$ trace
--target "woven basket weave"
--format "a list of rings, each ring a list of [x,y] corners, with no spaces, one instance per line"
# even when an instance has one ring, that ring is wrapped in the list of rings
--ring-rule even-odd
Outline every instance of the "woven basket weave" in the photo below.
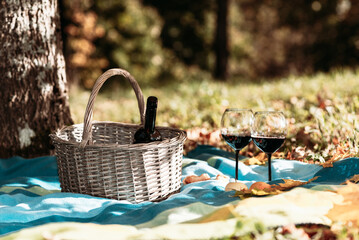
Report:
[[[87,194],[94,196],[128,201],[135,203],[146,201],[159,201],[180,190],[183,150],[183,144],[186,138],[185,132],[177,129],[166,127],[156,127],[161,133],[163,141],[144,144],[132,144],[135,131],[144,123],[145,110],[142,92],[137,82],[127,71],[120,69],[109,69],[97,79],[89,99],[84,118],[84,124],[79,124],[66,127],[50,135],[54,146],[57,159],[59,178],[62,191],[69,192]],[[129,81],[136,95],[140,114],[141,125],[112,122],[92,122],[93,108],[95,99],[101,87],[106,80],[115,75],[121,75]]]

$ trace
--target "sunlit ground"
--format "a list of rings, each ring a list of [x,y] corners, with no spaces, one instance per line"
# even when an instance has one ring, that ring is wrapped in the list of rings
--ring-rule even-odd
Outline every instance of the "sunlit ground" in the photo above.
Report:
[[[172,126],[186,130],[197,128],[205,129],[209,132],[218,129],[221,116],[224,110],[229,107],[249,108],[254,111],[263,110],[279,110],[284,112],[288,121],[288,141],[286,141],[286,147],[282,149],[286,154],[297,147],[305,147],[313,157],[322,161],[332,158],[334,146],[340,144],[351,146],[352,151],[357,151],[357,139],[359,128],[359,70],[339,70],[327,74],[319,73],[311,76],[291,77],[259,83],[234,83],[230,81],[226,83],[207,80],[162,86],[154,88],[147,87],[142,89],[145,98],[151,95],[157,96],[159,100],[157,119],[157,125]],[[112,91],[106,90],[101,91],[95,102],[94,119],[102,121],[114,121],[130,123],[139,123],[139,115],[136,98],[132,88],[120,87],[129,83],[124,81],[112,88]],[[73,119],[77,123],[83,122],[83,118],[90,92],[82,90],[73,86],[70,90],[70,105]]]

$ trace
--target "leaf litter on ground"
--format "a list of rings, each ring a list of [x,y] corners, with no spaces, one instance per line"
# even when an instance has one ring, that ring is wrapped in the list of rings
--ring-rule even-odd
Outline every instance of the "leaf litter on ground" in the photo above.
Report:
[[[317,179],[319,177],[315,176],[317,177],[312,178],[305,182],[303,181],[294,180],[290,179],[282,179],[284,183],[281,183],[269,185],[270,187],[265,188],[261,189],[255,188],[245,189],[241,191],[236,191],[234,195],[234,197],[239,197],[242,199],[255,196],[261,196],[276,195],[284,192],[296,187],[302,186],[307,184]]]

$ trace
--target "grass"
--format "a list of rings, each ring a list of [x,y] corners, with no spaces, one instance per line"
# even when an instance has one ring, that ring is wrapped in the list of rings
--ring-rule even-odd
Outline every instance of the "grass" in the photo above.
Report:
[[[174,83],[155,87],[147,87],[142,89],[145,98],[151,95],[157,96],[159,100],[157,124],[164,126],[172,126],[183,129],[200,128],[212,132],[218,129],[222,113],[227,107],[249,108],[254,111],[265,110],[279,110],[284,112],[288,121],[288,141],[282,150],[287,157],[289,152],[292,159],[310,159],[323,162],[334,159],[338,151],[337,147],[341,146],[345,152],[350,152],[352,157],[358,154],[359,110],[359,69],[357,70],[341,70],[333,71],[327,74],[319,73],[311,76],[289,77],[275,80],[252,83],[232,80],[226,83],[206,79],[178,84]],[[94,119],[133,123],[139,123],[139,116],[136,97],[126,81],[122,80],[115,84],[108,85],[100,93],[95,101]],[[83,122],[84,113],[90,93],[77,87],[71,87],[70,92],[70,105],[73,118],[76,123]],[[141,86],[140,78],[136,78]]]

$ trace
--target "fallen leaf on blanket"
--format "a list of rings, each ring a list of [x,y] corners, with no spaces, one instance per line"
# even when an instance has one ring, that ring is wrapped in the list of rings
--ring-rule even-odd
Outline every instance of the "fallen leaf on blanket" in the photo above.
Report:
[[[249,190],[258,189],[256,190],[261,190],[268,189],[272,188],[272,185],[269,184],[264,182],[259,181],[254,183],[250,186]]]
[[[333,167],[333,162],[332,161],[328,161],[320,164],[323,168],[325,168]]]
[[[254,196],[259,196],[276,195],[282,193],[282,191],[278,189],[274,188],[268,188],[264,189],[260,189],[262,190],[257,189],[253,189],[251,190],[251,194]]]
[[[356,225],[358,228],[359,222],[359,207],[358,203],[359,199],[359,186],[353,183],[349,182],[348,181],[348,185],[344,187],[338,189],[337,192],[339,194],[343,197],[343,202],[342,202],[338,204],[334,204],[334,207],[328,212],[327,217],[334,221],[340,221],[350,225]]]
[[[270,185],[264,182],[254,182],[249,189],[244,189],[240,191],[236,191],[235,195],[233,196],[238,197],[239,197],[242,199],[254,196],[259,196],[276,195],[283,192],[281,191],[282,190],[272,187],[277,185]]]
[[[264,182],[256,182],[251,185],[250,189],[249,189],[252,195],[257,196],[275,195],[280,193],[282,192],[280,188],[279,190],[275,184],[271,185]]]
[[[244,183],[238,182],[231,182],[227,184],[225,188],[225,191],[233,191],[231,190],[240,191],[246,190],[248,189],[246,185]]]
[[[218,174],[216,177],[216,180],[225,182],[229,182],[229,180],[230,180],[228,176],[222,174]]]
[[[308,180],[307,182],[298,181],[298,180],[287,179],[283,179],[284,183],[280,183],[277,185],[276,185],[272,187],[283,191],[288,190],[292,188],[304,185],[309,183],[317,179],[319,177],[317,176],[313,178]]]
[[[209,174],[205,173],[199,176],[195,175],[191,175],[184,178],[183,182],[185,185],[188,184],[196,182],[210,180]]]
[[[355,175],[350,179],[347,181],[354,183],[358,183],[359,181],[359,174]]]
[[[262,190],[257,189],[237,191],[236,192],[233,197],[238,197],[242,199],[244,199],[255,196],[259,196],[257,197],[263,196],[276,195],[282,193],[282,191],[274,188],[270,188],[266,189],[262,189]]]
[[[295,187],[302,186],[311,182],[317,179],[319,177],[317,176],[305,182],[289,179],[281,179],[285,182],[283,183],[279,183],[277,186],[276,184],[270,185],[266,183],[262,182],[258,182],[253,184],[252,185],[248,190],[237,191],[234,196],[236,197],[245,198],[253,196],[259,196],[276,195],[288,190],[289,190]],[[262,184],[264,183],[265,185]]]

